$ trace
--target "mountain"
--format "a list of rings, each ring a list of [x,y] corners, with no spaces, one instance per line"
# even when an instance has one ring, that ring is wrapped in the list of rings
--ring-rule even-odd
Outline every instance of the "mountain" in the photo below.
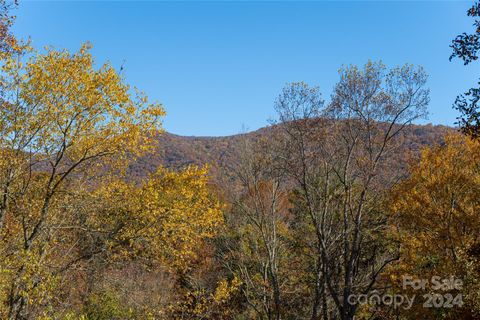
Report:
[[[239,150],[240,144],[243,139],[255,139],[272,133],[274,127],[270,126],[249,133],[220,137],[205,137],[181,136],[165,132],[155,137],[155,146],[153,152],[134,161],[129,169],[129,175],[136,180],[143,178],[161,166],[177,170],[189,165],[196,165],[201,166],[208,163],[211,167],[211,172],[214,179],[220,178],[221,168],[223,164],[233,163]],[[451,127],[427,124],[428,125],[410,125],[406,127],[400,137],[403,141],[402,147],[397,150],[396,163],[392,165],[394,170],[405,170],[408,158],[418,156],[423,147],[441,143],[446,133],[455,131]]]

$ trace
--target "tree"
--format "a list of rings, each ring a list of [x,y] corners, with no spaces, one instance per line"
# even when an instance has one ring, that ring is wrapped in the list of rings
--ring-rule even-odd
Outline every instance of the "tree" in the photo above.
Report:
[[[454,103],[454,108],[458,110],[461,114],[457,119],[463,133],[475,138],[480,138],[480,112],[478,104],[480,97],[480,88],[471,88],[466,93],[459,95]],[[480,20],[474,20],[475,33],[471,34],[463,33],[455,38],[450,46],[452,48],[453,52],[450,57],[450,61],[454,58],[458,58],[462,59],[465,66],[478,59],[478,52],[480,49]],[[467,16],[476,17],[480,16],[480,3],[475,2],[473,6],[467,11]]]
[[[2,60],[16,51],[18,53],[21,49],[21,47],[16,39],[11,32],[10,29],[14,21],[14,18],[11,14],[11,10],[18,5],[17,1],[12,2],[8,0],[1,0],[0,3],[0,60]]]
[[[102,173],[119,169],[127,164],[127,155],[134,155],[143,151],[138,145],[148,146],[148,135],[161,129],[159,119],[164,113],[162,105],[149,103],[144,95],[138,94],[136,99],[131,97],[130,90],[116,71],[106,63],[96,71],[88,45],[84,45],[77,53],[49,49],[43,54],[31,52],[28,59],[23,59],[23,53],[19,53],[6,59],[1,70],[1,79],[5,90],[3,107],[0,111],[0,150],[2,154],[0,166],[0,187],[2,194],[0,201],[0,231],[3,235],[2,256],[5,262],[4,269],[10,276],[10,287],[7,299],[8,312],[2,316],[12,319],[24,319],[27,315],[28,295],[42,285],[42,269],[45,265],[43,261],[52,251],[56,244],[52,237],[74,190],[88,190],[87,183]]]
[[[311,319],[353,319],[359,306],[349,302],[349,296],[368,293],[375,289],[379,275],[387,265],[397,259],[397,255],[384,237],[387,228],[386,215],[379,202],[384,186],[394,182],[381,173],[397,143],[395,138],[411,122],[425,115],[429,92],[424,88],[427,78],[423,69],[407,65],[387,71],[383,64],[368,62],[362,70],[354,66],[343,67],[340,71],[340,79],[334,90],[331,102],[324,108],[317,89],[302,83],[295,83],[285,88],[276,103],[281,133],[277,158],[281,160],[280,165],[290,177],[296,191],[293,210],[299,222],[298,238],[311,239],[311,243],[303,241],[310,260],[312,279]]]
[[[480,196],[480,144],[472,139],[455,134],[446,137],[445,145],[431,147],[424,150],[418,163],[414,163],[410,170],[410,177],[393,188],[389,202],[395,234],[401,245],[401,261],[390,268],[390,274],[397,286],[397,290],[401,290],[401,275],[409,275],[417,279],[431,279],[433,275],[445,279],[453,275],[464,282],[462,291],[454,290],[440,292],[444,294],[463,295],[464,308],[456,304],[453,308],[436,309],[424,308],[420,305],[408,312],[408,317],[412,319],[425,318],[438,319],[441,315],[449,319],[470,318],[480,315],[480,309],[478,304],[480,271],[478,267],[479,256]],[[429,286],[424,293],[429,293]],[[424,301],[416,301],[420,304]]]
[[[281,319],[288,317],[293,298],[287,293],[294,290],[291,268],[294,262],[288,247],[289,227],[289,205],[288,190],[285,183],[285,174],[276,168],[268,139],[261,139],[254,141],[244,140],[237,156],[238,160],[229,171],[234,172],[239,182],[239,188],[231,194],[232,207],[226,220],[232,237],[226,239],[222,253],[228,269],[234,275],[242,281],[242,293],[246,300],[246,309],[253,312],[246,312],[247,316],[262,319]],[[300,312],[297,308],[294,315],[298,316]]]
[[[110,298],[118,298],[123,307],[128,306],[139,313],[138,318],[143,319],[147,313],[160,317],[178,313],[196,315],[201,312],[213,312],[221,303],[210,305],[205,301],[203,306],[201,301],[189,301],[198,289],[192,286],[192,274],[198,266],[202,250],[217,233],[223,224],[222,204],[218,201],[210,187],[207,168],[198,168],[191,166],[177,172],[161,168],[140,185],[119,181],[108,181],[87,197],[88,210],[78,222],[65,231],[65,237],[70,235],[75,228],[86,230],[80,234],[82,241],[74,239],[68,242],[80,244],[61,255],[64,273],[74,274],[93,263],[87,259],[95,258],[96,262],[93,277],[96,281],[85,295],[88,297],[101,298],[104,292],[108,292]],[[136,269],[146,269],[145,277],[151,274],[164,275],[170,279],[162,282],[165,286],[172,286],[171,297],[163,296],[164,303],[155,302],[149,297],[141,298],[141,293],[136,299],[131,296],[126,297],[122,292],[123,284],[119,288],[113,284],[115,279],[108,278],[108,273],[128,266],[128,262],[133,262]],[[210,300],[221,299],[228,300],[232,283],[222,279],[218,284],[223,287],[223,299],[215,286],[211,295],[205,294]],[[166,290],[157,287],[149,293],[153,296],[166,294]],[[149,289],[144,287],[135,289],[140,291]]]

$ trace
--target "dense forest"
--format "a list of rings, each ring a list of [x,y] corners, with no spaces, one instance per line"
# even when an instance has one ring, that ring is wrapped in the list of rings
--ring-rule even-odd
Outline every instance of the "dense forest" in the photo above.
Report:
[[[480,89],[473,88],[456,99],[459,128],[417,124],[426,117],[429,101],[428,76],[422,67],[408,64],[391,68],[376,60],[362,66],[348,65],[341,68],[331,97],[325,100],[318,88],[303,82],[288,83],[273,100],[276,117],[267,128],[228,137],[182,137],[164,132],[162,121],[166,111],[163,105],[150,101],[142,91],[132,89],[109,63],[98,66],[87,43],[77,51],[33,48],[28,41],[16,38],[11,30],[16,2],[0,0],[0,298],[0,319],[278,319],[480,319],[480,112],[477,106]],[[462,34],[452,41],[453,58],[460,58],[467,64],[476,60],[480,44],[480,23],[474,34]],[[478,17],[480,5],[474,4],[467,15]]]

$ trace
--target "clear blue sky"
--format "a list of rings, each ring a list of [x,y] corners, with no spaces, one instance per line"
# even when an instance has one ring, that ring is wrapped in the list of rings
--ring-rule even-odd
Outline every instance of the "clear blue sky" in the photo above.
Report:
[[[428,84],[431,90],[430,116],[427,122],[452,125],[457,114],[451,107],[456,95],[474,85],[480,76],[480,61],[464,68],[460,61],[449,62],[449,42],[457,34],[472,29],[472,20],[464,14],[472,2],[211,2],[119,2],[21,1],[14,32],[23,37],[30,36],[35,47],[50,45],[77,50],[82,42],[89,41],[94,45],[93,52],[99,62],[110,61],[117,69],[124,63],[126,79],[129,83],[143,90],[152,98],[164,104],[166,108],[165,128],[171,132],[184,135],[226,135],[241,132],[243,125],[252,130],[266,125],[273,114],[273,101],[285,83],[302,80],[312,85],[318,85],[327,101],[338,77],[337,70],[343,64],[363,64],[369,59],[380,59],[389,66],[410,63],[423,65],[430,76]]]

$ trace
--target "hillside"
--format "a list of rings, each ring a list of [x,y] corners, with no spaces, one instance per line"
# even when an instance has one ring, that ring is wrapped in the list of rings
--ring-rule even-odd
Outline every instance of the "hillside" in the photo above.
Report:
[[[234,162],[237,153],[242,139],[254,139],[271,133],[273,127],[269,126],[249,133],[220,137],[205,137],[181,136],[165,132],[155,137],[156,141],[154,151],[150,154],[136,160],[130,167],[129,175],[135,179],[140,179],[152,172],[159,166],[164,166],[175,170],[192,164],[201,166],[207,163],[211,165],[211,171],[214,178],[219,178],[220,169],[222,165]],[[395,170],[404,170],[407,159],[419,154],[419,152],[423,147],[443,142],[443,137],[447,132],[455,130],[445,126],[428,124],[426,125],[410,125],[406,127],[401,137],[403,141],[402,147],[397,150],[398,154],[396,158],[397,163],[393,165]]]

